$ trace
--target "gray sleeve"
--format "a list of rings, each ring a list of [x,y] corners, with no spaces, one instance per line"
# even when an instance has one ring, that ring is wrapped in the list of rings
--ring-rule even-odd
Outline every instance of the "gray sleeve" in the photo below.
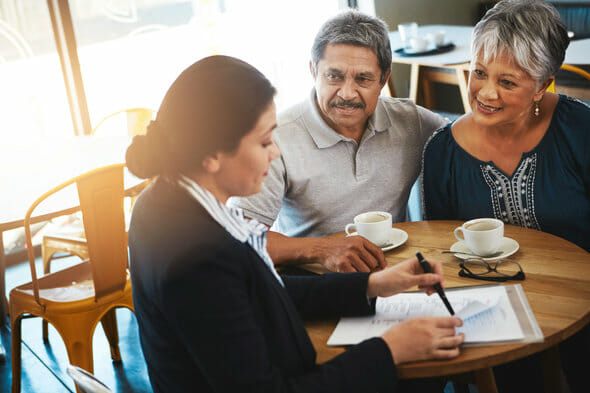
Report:
[[[283,158],[280,157],[272,161],[267,177],[264,181],[260,192],[248,197],[235,197],[230,199],[229,205],[243,209],[244,216],[255,219],[264,224],[271,227],[276,219],[282,206],[283,200],[286,190],[286,173]]]
[[[450,122],[449,119],[445,118],[440,115],[420,106],[416,106],[418,111],[418,115],[420,123],[420,135],[424,144],[428,139],[436,130],[441,128]]]

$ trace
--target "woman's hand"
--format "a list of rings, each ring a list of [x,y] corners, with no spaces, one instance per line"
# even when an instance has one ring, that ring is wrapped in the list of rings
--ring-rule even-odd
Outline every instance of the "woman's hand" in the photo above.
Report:
[[[426,291],[428,295],[433,294],[436,290],[431,286],[439,282],[444,289],[442,266],[440,261],[432,259],[428,260],[433,269],[433,273],[425,274],[416,257],[397,264],[395,266],[370,274],[368,281],[367,296],[370,298],[378,296],[383,297],[387,297],[404,291],[416,285],[421,289]]]
[[[430,359],[447,359],[457,357],[460,352],[458,347],[464,340],[464,334],[456,335],[455,328],[463,325],[459,318],[453,317],[422,317],[407,320],[395,325],[383,334],[382,338],[387,344],[391,352],[395,364]]]

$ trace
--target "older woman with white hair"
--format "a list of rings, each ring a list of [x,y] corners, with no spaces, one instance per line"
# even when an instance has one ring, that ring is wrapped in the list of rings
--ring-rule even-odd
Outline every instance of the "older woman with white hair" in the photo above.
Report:
[[[472,38],[472,60],[469,78],[469,98],[472,111],[435,133],[427,143],[423,156],[424,164],[422,178],[425,217],[429,219],[454,219],[467,220],[478,217],[496,217],[508,224],[537,229],[562,237],[590,252],[590,108],[577,100],[546,91],[563,61],[569,41],[566,27],[553,6],[545,2],[532,0],[504,0],[488,11],[482,20],[475,26]],[[561,347],[567,378],[573,391],[588,391],[581,368],[577,383],[573,352],[582,350],[586,359],[590,351],[590,330],[588,326]]]

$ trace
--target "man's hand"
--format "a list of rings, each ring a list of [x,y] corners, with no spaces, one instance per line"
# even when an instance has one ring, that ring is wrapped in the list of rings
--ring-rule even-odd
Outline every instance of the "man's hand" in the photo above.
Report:
[[[407,320],[397,324],[388,330],[382,335],[382,339],[387,343],[393,357],[395,364],[430,359],[447,359],[455,357],[459,355],[459,346],[464,340],[464,334],[456,335],[455,328],[463,325],[462,321],[458,318],[454,317],[422,317]]]
[[[361,236],[350,236],[343,238],[321,238],[310,248],[310,254],[329,270],[339,272],[367,272],[384,269],[387,265],[382,249]]]
[[[376,296],[387,297],[404,291],[416,285],[421,289],[426,291],[428,295],[433,294],[436,290],[431,286],[439,282],[444,289],[442,266],[440,261],[432,259],[428,259],[433,269],[433,273],[425,274],[417,259],[413,258],[397,264],[385,270],[373,273],[369,277],[367,291],[367,296],[371,298]]]
[[[384,269],[387,265],[382,249],[361,236],[351,236],[343,238],[291,238],[275,232],[269,231],[268,236],[267,249],[275,264],[285,264],[320,263],[329,270],[339,272],[368,272]]]

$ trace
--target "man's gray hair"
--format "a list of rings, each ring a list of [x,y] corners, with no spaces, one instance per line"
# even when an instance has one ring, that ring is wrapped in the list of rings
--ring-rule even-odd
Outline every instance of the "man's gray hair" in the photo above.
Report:
[[[481,54],[483,62],[487,63],[491,58],[505,53],[514,59],[515,63],[528,73],[539,85],[557,72],[563,62],[569,42],[566,26],[556,9],[547,2],[535,0],[503,0],[490,9],[476,25],[473,31],[471,49],[473,62]]]
[[[369,48],[376,54],[381,72],[381,76],[380,80],[382,84],[391,67],[392,55],[388,32],[388,28],[386,23],[380,19],[352,10],[348,10],[325,22],[320,29],[315,38],[312,48],[311,58],[313,67],[317,71],[318,62],[322,59],[324,55],[325,47],[330,44],[346,44]]]

